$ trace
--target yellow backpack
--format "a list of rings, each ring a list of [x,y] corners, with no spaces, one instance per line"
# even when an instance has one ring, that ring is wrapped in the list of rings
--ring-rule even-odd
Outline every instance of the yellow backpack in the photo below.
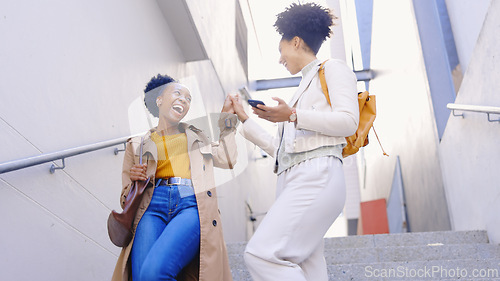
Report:
[[[346,138],[347,144],[343,149],[342,153],[344,158],[358,152],[360,148],[365,146],[369,143],[368,136],[369,130],[373,127],[373,123],[376,117],[376,102],[375,95],[369,95],[368,91],[358,93],[358,100],[360,117],[358,127],[355,134]],[[319,76],[323,92],[330,107],[331,103],[326,82],[324,66],[326,62],[324,60],[319,69]],[[382,149],[384,155],[388,156],[383,149],[374,128],[375,135]]]

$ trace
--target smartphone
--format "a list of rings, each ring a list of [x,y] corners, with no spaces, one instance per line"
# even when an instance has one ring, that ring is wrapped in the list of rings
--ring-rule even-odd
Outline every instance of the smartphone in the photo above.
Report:
[[[256,108],[259,109],[257,106],[258,104],[265,105],[264,102],[263,102],[259,100],[255,100],[249,99],[248,102],[251,106]]]

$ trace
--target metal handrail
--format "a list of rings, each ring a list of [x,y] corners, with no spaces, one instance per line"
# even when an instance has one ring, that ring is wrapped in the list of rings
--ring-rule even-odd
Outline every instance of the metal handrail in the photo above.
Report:
[[[135,136],[144,135],[144,133],[134,135],[101,142],[96,143],[77,147],[59,151],[50,153],[47,153],[31,157],[0,163],[0,174],[1,174],[29,167],[49,162],[61,159],[63,164],[63,167],[57,167],[53,164],[50,169],[50,172],[53,173],[57,169],[63,169],[65,165],[64,159],[73,156],[94,151],[113,146],[121,144],[125,144],[128,139]],[[116,155],[122,150],[115,148],[114,153]]]
[[[500,107],[486,106],[469,105],[457,104],[449,103],[448,105],[447,103],[447,108],[452,110],[453,117],[454,116],[460,116],[464,119],[464,114],[456,114],[454,110],[463,111],[478,112],[482,113],[486,113],[488,116],[488,121],[491,122],[500,122],[500,119],[498,119],[494,120],[490,118],[490,114],[495,114],[500,115]]]

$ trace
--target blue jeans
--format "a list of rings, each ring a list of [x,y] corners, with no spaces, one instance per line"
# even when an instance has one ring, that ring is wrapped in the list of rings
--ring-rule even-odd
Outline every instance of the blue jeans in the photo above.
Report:
[[[132,273],[133,281],[174,280],[183,268],[198,254],[200,246],[200,224],[197,203],[194,195],[181,198],[178,185],[159,185],[154,191],[152,199],[148,208],[139,222],[136,232],[131,253]],[[179,186],[185,189],[186,186]]]

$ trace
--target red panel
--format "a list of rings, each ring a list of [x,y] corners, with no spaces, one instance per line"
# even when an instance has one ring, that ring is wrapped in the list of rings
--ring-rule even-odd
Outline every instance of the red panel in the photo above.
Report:
[[[360,217],[358,224],[358,235],[369,234],[376,234],[389,233],[388,219],[387,216],[386,202],[385,198],[376,200],[361,202],[360,206],[361,210]]]

